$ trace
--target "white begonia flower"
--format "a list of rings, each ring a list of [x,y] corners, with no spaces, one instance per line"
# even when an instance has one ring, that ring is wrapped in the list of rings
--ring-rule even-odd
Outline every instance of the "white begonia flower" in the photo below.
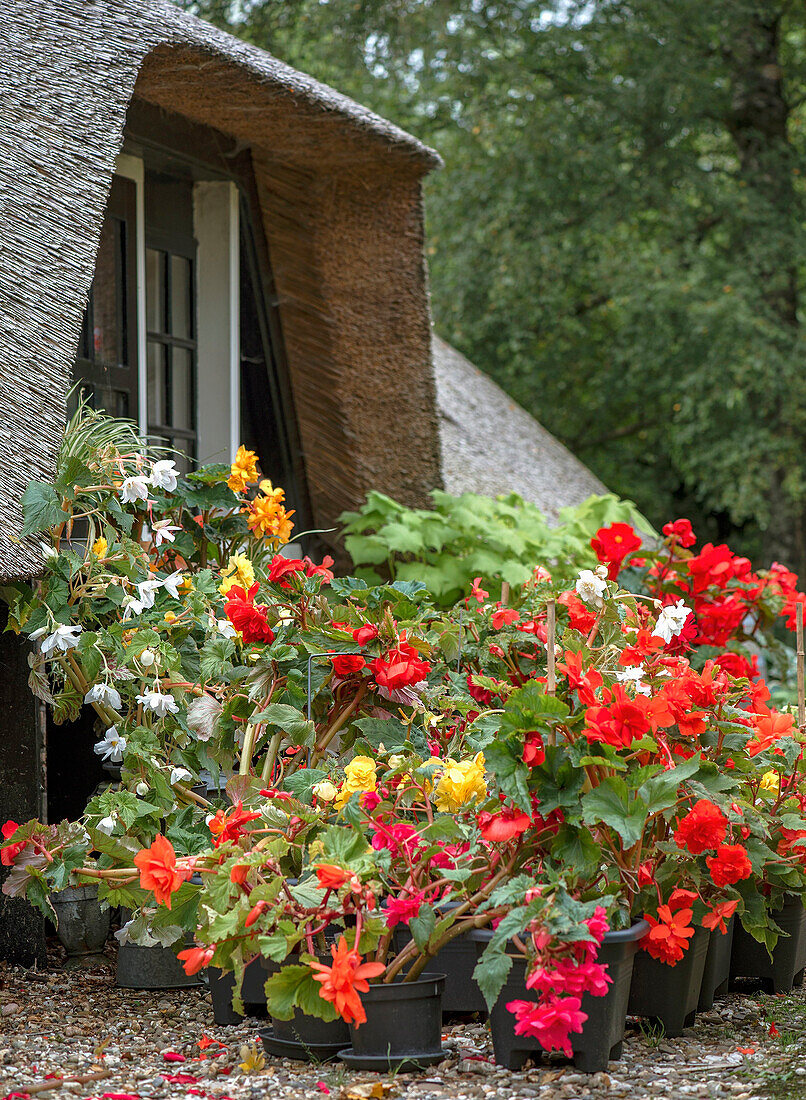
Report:
[[[176,571],[162,580],[161,583],[165,590],[175,599],[180,599],[179,586],[183,584],[185,580],[184,574],[180,571]]]
[[[216,622],[216,629],[217,633],[226,638],[237,638],[238,632],[228,619],[218,619]]]
[[[682,631],[688,618],[693,614],[692,609],[687,606],[681,598],[676,604],[671,604],[663,607],[652,631],[652,635],[662,638],[667,644],[672,638],[678,636]]]
[[[608,568],[605,564],[600,564],[596,566],[594,571],[597,576],[602,579],[608,579]]]
[[[148,501],[149,481],[144,475],[137,475],[125,479],[121,485],[120,494],[122,503],[133,503],[139,500]]]
[[[168,492],[173,492],[177,486],[178,471],[174,460],[159,460],[153,464],[151,476],[151,485],[157,488],[161,488]]]
[[[47,562],[58,558],[59,554],[58,550],[55,547],[44,542],[40,542],[43,560]]]
[[[135,792],[139,797],[143,798],[150,793],[150,787],[145,781],[141,781],[136,784]]]
[[[139,660],[143,667],[150,668],[157,660],[157,656],[153,650],[146,648],[141,654]]]
[[[338,790],[330,780],[326,779],[314,785],[311,792],[321,801],[326,802],[332,802],[338,794]]]
[[[185,768],[176,766],[171,768],[170,779],[170,785],[172,786],[185,780],[193,778],[191,772]]]
[[[92,686],[85,696],[84,702],[88,704],[97,702],[107,706],[116,711],[122,710],[122,702],[120,694],[112,685],[104,683],[100,683]]]
[[[110,836],[114,829],[117,819],[116,815],[113,814],[101,819],[96,826],[99,831]]]
[[[598,606],[602,606],[603,598],[607,591],[607,585],[604,579],[600,578],[592,570],[586,569],[581,571],[576,582],[575,589],[577,593],[584,602]]]
[[[32,640],[38,640],[47,635],[41,643],[41,651],[44,656],[48,656],[54,650],[64,653],[78,645],[78,634],[82,632],[82,627],[78,625],[66,625],[58,624],[52,633],[48,633],[48,627],[43,627],[33,632],[30,636]]]
[[[140,606],[145,609],[149,609],[153,607],[157,593],[162,585],[162,581],[155,579],[150,579],[145,581],[138,583],[137,587]]]
[[[125,622],[134,615],[140,615],[144,609],[143,603],[135,597],[129,594],[124,597],[122,605],[123,607],[122,621]]]
[[[114,763],[118,763],[122,762],[125,749],[127,743],[125,738],[119,734],[115,726],[111,726],[105,733],[103,740],[95,744],[94,749],[95,753],[101,756],[105,760],[109,760]]]
[[[137,696],[136,701],[143,706],[144,709],[151,711],[161,718],[165,717],[169,713],[178,713],[179,708],[174,699],[173,695],[169,693],[164,694],[158,691],[151,690]]]
[[[616,671],[615,676],[616,680],[623,683],[633,683],[636,693],[648,696],[651,692],[650,686],[643,682],[644,669],[640,666],[627,666],[622,670]]]
[[[155,546],[159,547],[163,542],[167,541],[173,543],[175,540],[174,532],[182,531],[182,526],[171,525],[169,520],[155,522],[152,528]]]

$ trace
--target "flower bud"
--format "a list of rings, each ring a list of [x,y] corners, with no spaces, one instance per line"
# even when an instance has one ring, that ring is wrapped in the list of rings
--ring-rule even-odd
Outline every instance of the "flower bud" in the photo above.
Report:
[[[157,658],[155,653],[150,649],[145,649],[140,656],[140,662],[144,668],[148,668],[155,664]]]

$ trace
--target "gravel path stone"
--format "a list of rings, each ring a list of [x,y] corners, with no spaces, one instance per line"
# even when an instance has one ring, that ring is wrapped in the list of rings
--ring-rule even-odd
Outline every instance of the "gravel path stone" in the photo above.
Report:
[[[438,1067],[422,1074],[380,1075],[348,1071],[339,1065],[309,1065],[267,1057],[261,1066],[258,1020],[249,1019],[237,1027],[216,1027],[206,989],[147,992],[116,989],[112,958],[87,968],[67,969],[56,955],[46,971],[31,971],[0,964],[0,1096],[97,1097],[109,1100],[261,1100],[265,1097],[347,1100],[399,1097],[414,1100],[471,1100],[538,1098],[542,1100],[596,1100],[718,1097],[727,1100],[793,1100],[806,1094],[806,998],[801,988],[782,998],[747,992],[729,994],[679,1039],[667,1039],[647,1022],[629,1021],[623,1057],[602,1073],[585,1075],[553,1057],[516,1074],[494,1065],[489,1031],[483,1022],[449,1024],[443,1029],[448,1058]]]

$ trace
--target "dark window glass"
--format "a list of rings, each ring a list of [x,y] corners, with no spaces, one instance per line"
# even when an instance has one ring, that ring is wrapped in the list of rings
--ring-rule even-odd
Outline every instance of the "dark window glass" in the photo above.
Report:
[[[196,455],[196,429],[195,243],[192,233],[192,183],[169,175],[146,172],[146,293],[148,424],[149,438],[180,450],[193,459]]]
[[[115,416],[137,418],[136,239],[135,227],[136,205],[136,189],[134,181],[116,176],[113,181],[105,218],[102,227],[95,272],[81,330],[77,360],[74,369],[74,378],[82,383],[82,389],[93,407],[105,410]]]

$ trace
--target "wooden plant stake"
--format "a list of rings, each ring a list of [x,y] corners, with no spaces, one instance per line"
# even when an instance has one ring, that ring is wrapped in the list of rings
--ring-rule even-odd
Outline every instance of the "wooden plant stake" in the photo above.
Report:
[[[509,602],[510,592],[510,586],[508,582],[502,580],[501,593],[501,602],[502,606],[508,606]]]
[[[803,603],[799,601],[796,605],[797,659],[796,672],[798,700],[798,724],[801,735],[806,731],[806,686],[804,682],[804,638]]]
[[[556,632],[556,603],[554,599],[548,601],[547,610],[547,694],[552,695],[556,694],[555,648]],[[549,744],[556,745],[556,731],[552,730],[549,736]]]

